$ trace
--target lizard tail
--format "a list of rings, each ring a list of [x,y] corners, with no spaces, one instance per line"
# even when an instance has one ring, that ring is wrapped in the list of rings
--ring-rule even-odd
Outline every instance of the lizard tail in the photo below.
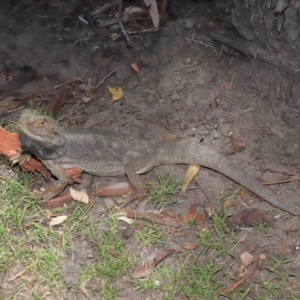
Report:
[[[193,164],[197,164],[220,173],[246,188],[250,191],[270,204],[293,215],[300,215],[300,207],[293,204],[293,199],[288,199],[282,195],[278,198],[274,193],[264,186],[250,174],[239,164],[212,150],[206,146],[195,143],[178,142],[174,144],[174,143],[167,143],[159,150],[158,157],[163,159],[159,162],[162,164],[172,164],[176,163]]]

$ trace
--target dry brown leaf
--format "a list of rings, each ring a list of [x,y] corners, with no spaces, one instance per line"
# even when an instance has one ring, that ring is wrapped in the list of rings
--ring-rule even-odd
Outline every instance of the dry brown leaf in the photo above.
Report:
[[[247,251],[243,252],[240,256],[240,258],[244,266],[247,267],[253,262],[253,256],[248,252]]]
[[[224,204],[224,206],[223,204],[224,208],[228,209],[229,208],[233,206],[236,206],[236,204],[234,200],[232,199],[227,199]]]
[[[181,225],[186,225],[192,222],[195,222],[201,225],[203,224],[204,218],[203,214],[197,212],[196,207],[194,204],[192,204],[189,209],[189,214],[185,216],[179,217],[178,219],[178,223]]]
[[[243,201],[246,205],[250,207],[251,206],[251,202],[248,197],[245,189],[243,189],[240,193],[240,195]]]
[[[129,6],[125,8],[123,12],[123,16],[130,16],[131,14],[138,13],[144,13],[145,11],[144,9],[136,6]]]
[[[107,88],[109,92],[112,96],[112,100],[115,101],[117,101],[121,99],[123,95],[123,91],[122,88],[118,88],[109,86],[107,86]]]
[[[205,206],[205,210],[207,214],[209,217],[210,219],[216,212],[215,210],[214,207],[210,206]]]
[[[150,6],[150,14],[153,24],[155,28],[158,28],[159,24],[159,14],[156,0],[144,0],[145,5],[148,7]]]
[[[93,99],[93,97],[85,96],[83,96],[82,99],[83,102],[86,103],[87,103]]]
[[[175,238],[182,237],[187,235],[187,232],[179,231],[173,231],[171,234],[171,236]]]
[[[79,191],[76,190],[71,187],[70,188],[70,193],[73,199],[80,202],[87,204],[89,203],[89,198],[88,194],[84,191],[83,190]]]
[[[238,135],[235,134],[231,135],[232,152],[234,154],[238,152],[241,152],[245,150],[245,146],[244,142],[243,142],[241,137]]]
[[[175,219],[176,218],[178,214],[173,211],[166,211],[165,214],[169,217]]]
[[[237,281],[235,281],[235,283],[227,289],[222,288],[218,288],[220,289],[218,290],[220,294],[225,296],[229,295],[229,294],[234,292],[236,290],[245,282],[246,278],[243,278]]]
[[[118,220],[122,221],[130,225],[132,225],[134,222],[135,221],[131,218],[129,218],[123,215],[123,216],[118,217]]]
[[[68,217],[66,216],[59,216],[52,218],[50,222],[49,223],[50,226],[56,226],[61,224],[66,221]]]
[[[194,242],[185,242],[183,246],[184,248],[184,249],[188,250],[192,250],[196,249],[199,245],[198,243]]]
[[[185,177],[182,184],[181,188],[183,192],[186,192],[187,188],[190,183],[198,173],[200,169],[200,166],[198,165],[189,165],[185,175]]]
[[[119,33],[115,32],[114,32],[110,34],[111,39],[114,41],[118,40],[120,37]]]
[[[132,69],[138,73],[140,72],[140,70],[137,62],[132,62],[130,66],[131,66]]]

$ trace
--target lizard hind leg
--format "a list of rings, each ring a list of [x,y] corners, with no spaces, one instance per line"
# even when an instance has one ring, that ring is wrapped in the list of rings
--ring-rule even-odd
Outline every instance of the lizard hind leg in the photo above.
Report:
[[[149,157],[140,157],[134,160],[133,160],[126,164],[125,168],[125,172],[130,182],[137,191],[137,195],[141,195],[145,196],[147,189],[146,185],[143,180],[139,174],[142,174],[150,170],[157,165],[154,162],[153,158]],[[139,198],[141,197],[136,197]]]

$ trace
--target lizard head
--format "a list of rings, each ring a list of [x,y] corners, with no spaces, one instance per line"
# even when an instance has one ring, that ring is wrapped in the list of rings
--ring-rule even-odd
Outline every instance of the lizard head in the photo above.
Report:
[[[19,124],[19,129],[21,136],[25,137],[32,140],[32,142],[36,141],[36,143],[48,148],[53,148],[59,146],[61,146],[64,142],[60,133],[64,130],[59,124],[59,123],[52,118],[48,116],[43,115],[36,111],[35,110],[25,109],[21,114],[18,124]]]

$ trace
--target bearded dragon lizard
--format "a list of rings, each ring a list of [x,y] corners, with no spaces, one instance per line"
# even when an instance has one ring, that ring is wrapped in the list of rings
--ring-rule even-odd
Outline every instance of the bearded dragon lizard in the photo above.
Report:
[[[19,120],[19,130],[22,148],[32,154],[41,161],[58,180],[46,191],[44,197],[48,199],[60,193],[68,185],[68,179],[65,169],[76,167],[80,168],[87,173],[100,176],[116,176],[126,174],[131,184],[139,191],[145,190],[145,185],[140,175],[161,164],[197,164],[220,173],[246,188],[250,191],[274,206],[295,215],[300,215],[300,208],[287,199],[283,200],[284,196],[278,197],[245,171],[242,167],[208,147],[195,142],[177,141],[146,140],[114,132],[77,129],[65,129],[55,120],[49,116],[45,116],[33,110],[25,109],[22,113]]]

